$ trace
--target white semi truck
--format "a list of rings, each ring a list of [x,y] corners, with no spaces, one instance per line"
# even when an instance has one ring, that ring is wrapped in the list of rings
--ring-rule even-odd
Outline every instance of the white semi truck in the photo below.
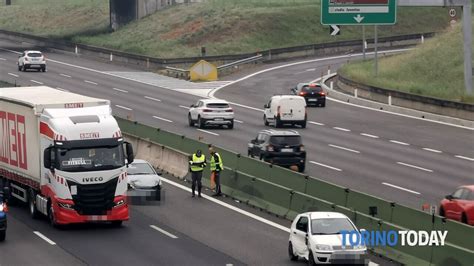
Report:
[[[118,225],[129,218],[129,211],[127,201],[127,183],[126,164],[133,161],[132,146],[124,141],[117,123],[111,113],[110,101],[89,97],[44,86],[29,87],[0,88],[0,179],[13,200],[27,203],[30,214],[34,218],[42,214],[47,216],[53,226],[66,224],[105,221]]]

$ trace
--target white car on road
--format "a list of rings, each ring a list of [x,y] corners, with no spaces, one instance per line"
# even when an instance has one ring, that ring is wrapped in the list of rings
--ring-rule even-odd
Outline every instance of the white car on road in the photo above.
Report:
[[[359,231],[353,223],[348,217],[343,214],[334,212],[309,212],[297,215],[291,226],[290,232],[288,252],[291,260],[296,260],[300,257],[307,259],[310,265],[335,263],[339,264],[364,263],[365,257],[367,250],[366,246],[362,245],[358,246],[349,246],[350,240],[346,239],[346,246],[342,246],[343,243],[341,231]]]
[[[39,51],[29,51],[27,50],[22,53],[19,57],[17,63],[19,72],[20,71],[25,71],[28,69],[36,69],[39,71],[45,72],[46,70],[46,60],[43,54]]]
[[[127,181],[128,185],[128,196],[130,201],[140,201],[143,199],[161,201],[162,183],[161,176],[158,175],[155,170],[150,163],[144,160],[136,159],[128,166],[127,171],[128,177]]]
[[[234,126],[234,112],[227,101],[218,99],[201,99],[194,104],[190,106],[188,116],[188,120],[189,126],[195,126],[196,124],[200,128],[213,125],[216,126],[226,126],[231,130]]]

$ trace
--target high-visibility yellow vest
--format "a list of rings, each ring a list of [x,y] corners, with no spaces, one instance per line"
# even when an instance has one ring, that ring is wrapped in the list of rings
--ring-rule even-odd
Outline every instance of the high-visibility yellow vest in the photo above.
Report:
[[[205,166],[205,155],[202,154],[200,157],[197,157],[196,154],[193,154],[192,158],[191,171],[195,172],[196,171],[203,171],[203,170]]]
[[[211,171],[215,171],[216,169],[216,165],[215,156],[219,157],[218,158],[218,165],[220,166],[220,170],[223,170],[224,168],[221,156],[217,153],[213,154],[215,155],[211,155],[210,164],[210,169]]]

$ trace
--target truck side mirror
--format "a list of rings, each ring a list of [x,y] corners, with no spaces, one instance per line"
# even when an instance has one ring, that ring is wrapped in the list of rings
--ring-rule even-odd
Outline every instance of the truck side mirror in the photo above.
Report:
[[[51,158],[51,148],[46,148],[44,151],[43,157],[44,167],[48,169],[51,169],[52,165]]]
[[[10,198],[11,193],[10,188],[9,186],[4,186],[3,189],[3,194],[4,200],[7,204]]]
[[[126,146],[127,161],[129,165],[130,164],[132,163],[134,159],[133,148],[131,143],[127,142],[125,142]]]

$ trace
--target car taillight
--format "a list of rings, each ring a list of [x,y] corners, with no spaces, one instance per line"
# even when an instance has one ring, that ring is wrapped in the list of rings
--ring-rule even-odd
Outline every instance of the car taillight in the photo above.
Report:
[[[305,96],[306,94],[306,92],[300,92],[299,96],[300,95],[301,96]]]
[[[326,95],[325,94],[325,92],[320,92],[319,94],[322,96]]]
[[[203,112],[212,112],[212,110],[208,109],[204,109]]]
[[[267,151],[273,152],[274,151],[274,147],[272,145],[268,145],[267,147]]]
[[[300,149],[301,153],[303,151],[305,151],[304,145],[300,145]]]
[[[233,112],[233,109],[228,109],[224,112]]]
[[[4,203],[0,205],[0,211],[7,212],[8,212],[8,208],[6,203]]]

